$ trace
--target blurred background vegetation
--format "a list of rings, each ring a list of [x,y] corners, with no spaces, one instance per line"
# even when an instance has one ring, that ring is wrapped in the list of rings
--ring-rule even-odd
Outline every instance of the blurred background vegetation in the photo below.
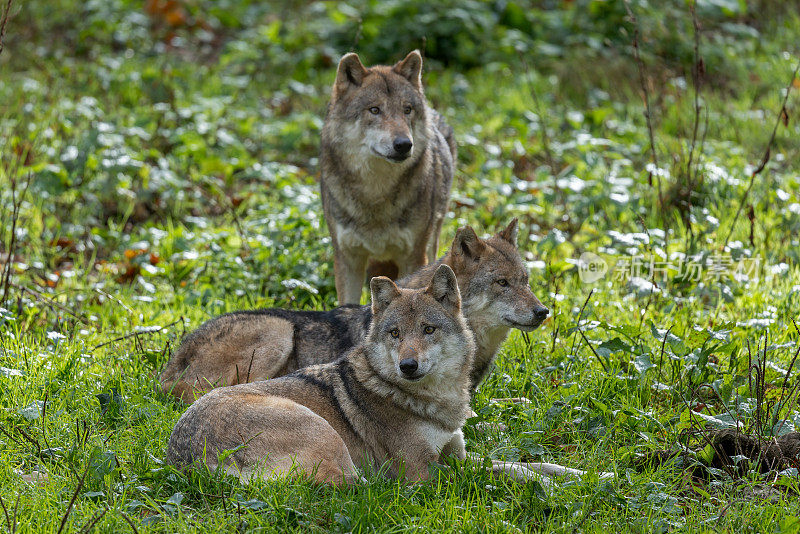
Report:
[[[25,155],[18,176],[34,175],[30,191],[38,209],[27,214],[23,240],[45,262],[38,275],[51,278],[76,256],[105,261],[118,278],[133,282],[141,273],[142,251],[179,260],[170,274],[173,286],[198,270],[195,256],[213,256],[214,242],[243,238],[241,258],[254,278],[247,290],[280,296],[284,278],[308,280],[330,302],[331,272],[314,180],[320,128],[338,57],[356,50],[367,64],[396,61],[414,47],[424,51],[428,96],[455,126],[461,147],[454,206],[455,220],[498,224],[512,214],[523,215],[524,230],[538,243],[556,228],[575,246],[552,257],[553,263],[582,248],[579,228],[600,217],[632,232],[643,215],[651,227],[687,226],[690,237],[705,230],[708,216],[726,225],[732,216],[719,200],[735,205],[742,189],[731,181],[747,180],[746,165],[760,161],[797,52],[798,2],[698,0],[699,48],[696,54],[690,1],[521,1],[294,2],[123,0],[13,3],[2,66],[0,122],[5,185],[9,183],[13,158]],[[665,183],[661,209],[651,210],[656,199],[642,99],[648,90],[656,142]],[[774,144],[786,166],[797,154],[795,123],[780,129]],[[199,251],[189,246],[209,223],[209,216],[225,224]],[[756,209],[772,205],[774,187],[757,187],[748,200]],[[692,151],[695,86],[700,93],[699,136]],[[789,230],[800,230],[797,215],[786,210],[775,224]],[[630,186],[605,179],[610,174],[630,177]],[[636,35],[643,68],[640,73],[632,45]],[[315,252],[310,255],[292,246],[302,240]],[[2,203],[10,205],[9,187],[3,186]],[[779,182],[765,173],[759,185]],[[759,231],[771,235],[769,221]]]

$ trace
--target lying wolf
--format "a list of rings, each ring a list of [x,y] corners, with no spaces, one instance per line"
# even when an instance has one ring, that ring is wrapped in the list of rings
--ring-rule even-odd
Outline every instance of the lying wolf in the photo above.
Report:
[[[446,264],[435,269],[430,285],[424,290],[399,289],[389,278],[381,277],[371,279],[372,302],[368,335],[358,346],[336,362],[305,368],[278,379],[217,389],[195,402],[176,423],[168,443],[167,462],[182,467],[204,462],[211,470],[220,467],[248,482],[258,471],[268,477],[284,475],[298,469],[318,482],[341,484],[357,480],[356,466],[375,471],[388,463],[388,474],[397,478],[403,471],[407,480],[427,480],[429,464],[437,462],[444,448],[463,459],[466,455],[461,430],[469,409],[469,372],[475,351],[473,336],[460,312],[461,300],[455,274]]]
[[[372,316],[371,306],[343,306],[327,312],[268,309],[228,313],[208,321],[186,337],[178,349],[171,357],[160,377],[163,391],[189,402],[213,388],[279,377],[310,365],[331,362],[365,338]],[[477,353],[470,371],[470,388],[473,392],[491,369],[498,350],[512,327],[528,332],[538,327],[549,313],[529,288],[528,273],[517,249],[517,220],[513,219],[506,228],[488,239],[480,239],[471,227],[458,229],[449,251],[435,264],[427,266],[399,282],[400,287],[426,288],[439,264],[448,265],[455,272],[463,300],[463,312],[477,343]]]
[[[418,51],[414,51],[394,66],[376,66],[366,69],[355,53],[344,55],[339,64],[322,132],[320,160],[323,209],[333,243],[335,280],[339,304],[359,304],[368,264],[380,261],[382,273],[403,278],[437,257],[439,236],[446,211],[453,177],[456,148],[453,131],[426,103],[421,80],[422,58]]]

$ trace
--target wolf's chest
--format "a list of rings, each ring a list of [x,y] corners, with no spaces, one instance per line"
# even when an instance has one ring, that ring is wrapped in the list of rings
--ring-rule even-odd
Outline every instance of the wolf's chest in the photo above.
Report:
[[[418,430],[424,441],[434,450],[440,452],[453,438],[453,432],[445,429],[438,425],[427,422],[424,422],[419,425]]]
[[[392,259],[398,255],[407,254],[414,248],[416,233],[413,228],[403,227],[376,227],[364,229],[358,229],[340,223],[336,224],[336,238],[340,247],[347,249],[353,249],[365,251],[370,257],[377,260]]]

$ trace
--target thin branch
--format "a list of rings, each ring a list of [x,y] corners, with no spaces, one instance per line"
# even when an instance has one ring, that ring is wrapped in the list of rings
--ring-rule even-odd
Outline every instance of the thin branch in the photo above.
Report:
[[[16,228],[19,221],[21,206],[27,193],[29,187],[32,180],[32,173],[29,172],[23,189],[17,194],[17,177],[18,167],[23,157],[27,157],[23,154],[20,154],[11,177],[12,209],[10,235],[8,249],[8,259],[4,267],[3,274],[5,278],[3,282],[3,295],[0,302],[5,302],[9,294],[9,290],[13,261],[16,249]]]
[[[537,93],[534,87],[531,78],[531,72],[528,64],[523,54],[520,53],[519,56],[525,72],[525,80],[533,99],[540,128],[542,135],[542,143],[547,163],[550,168],[553,175],[555,176],[557,172],[554,157],[550,147],[550,142],[549,137],[544,119],[544,116]]]
[[[11,530],[11,534],[15,534],[17,527],[18,508],[22,493],[21,489],[17,495],[17,499],[16,499],[14,508],[12,516],[12,524],[13,528]]]
[[[675,325],[673,323],[666,332],[662,341],[662,344],[660,352],[659,365],[659,371],[657,380],[660,385],[661,382],[662,373],[663,365],[663,361],[665,350],[665,346],[667,339]]]
[[[130,526],[135,534],[138,534],[138,530],[130,518],[125,514],[121,512],[120,513],[123,518]]]
[[[124,340],[133,337],[145,334],[152,334],[157,333],[169,328],[182,321],[183,318],[179,318],[181,319],[176,320],[169,324],[162,327],[160,326],[149,330],[136,332],[131,332],[108,341],[99,344],[93,347],[89,352],[93,352],[97,349],[115,342]]]
[[[635,60],[636,60],[640,86],[643,92],[645,108],[644,113],[648,130],[652,162],[655,167],[659,204],[663,209],[664,203],[662,189],[661,176],[656,149],[655,142],[654,129],[652,123],[652,116],[650,104],[649,90],[646,81],[645,65],[640,55],[639,46],[639,30],[638,21],[630,6],[629,0],[625,0],[624,4],[634,30],[632,45]],[[652,186],[652,172],[648,173],[649,185]]]
[[[696,10],[696,0],[691,3],[689,7],[692,17],[694,33],[694,63],[692,69],[692,73],[694,93],[694,115],[692,139],[686,171],[689,191],[694,190],[695,185],[694,180],[697,176],[699,172],[699,165],[693,176],[692,170],[694,157],[698,135],[701,107],[699,99],[700,95],[700,91],[705,70],[704,62],[699,52],[700,42],[700,26]]]
[[[594,355],[600,363],[606,373],[608,374],[608,369],[605,363],[593,347],[582,331],[582,330],[578,329],[578,331],[581,335],[584,341],[590,349]]]
[[[251,359],[249,364],[246,378],[245,383],[249,383],[249,379],[253,362],[255,355],[256,350],[254,348],[252,355],[251,354]]]
[[[800,62],[799,60],[785,89],[785,92],[781,107],[778,112],[773,130],[765,149],[761,162],[751,175],[748,187],[740,199],[739,206],[732,220],[730,229],[723,245],[723,249],[727,246],[746,201],[754,184],[755,177],[762,172],[766,165],[769,161],[771,153],[771,148],[776,136],[777,130],[780,124],[788,115],[786,107],[791,90],[800,69]]]
[[[108,512],[108,508],[106,508],[97,514],[82,528],[80,532],[81,534],[90,532],[100,519],[102,519],[107,512]]]
[[[79,493],[82,488],[89,470],[89,466],[88,464],[74,492],[66,510],[64,514],[59,528],[56,534],[60,534],[64,528],[64,527],[73,507]]]
[[[36,299],[52,309],[56,309],[67,314],[86,325],[90,325],[91,323],[88,319],[73,312],[69,309],[52,298],[42,293],[27,286],[19,285],[12,282],[10,285],[23,292],[27,292]]]
[[[4,502],[2,498],[2,496],[0,496],[0,507],[2,507],[5,517],[7,525],[9,532],[13,531],[12,530],[12,526],[10,518]]]
[[[583,305],[580,310],[578,318],[576,325],[579,330],[581,323],[583,314],[586,307],[590,299],[593,294],[594,288],[592,288]],[[570,352],[574,355],[575,345],[575,339],[573,336],[573,343]]]

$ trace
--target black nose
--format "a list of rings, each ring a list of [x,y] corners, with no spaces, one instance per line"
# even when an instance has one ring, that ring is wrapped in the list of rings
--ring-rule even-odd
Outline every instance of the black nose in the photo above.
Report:
[[[394,149],[397,153],[402,154],[407,154],[411,149],[413,145],[411,140],[407,137],[401,136],[394,139],[393,144]]]
[[[539,306],[539,307],[534,308],[533,312],[536,317],[539,321],[542,321],[547,318],[547,317],[549,313],[549,309],[543,306]]]
[[[418,367],[418,363],[415,359],[407,358],[399,361],[399,366],[402,373],[408,376],[413,375],[416,371]]]

